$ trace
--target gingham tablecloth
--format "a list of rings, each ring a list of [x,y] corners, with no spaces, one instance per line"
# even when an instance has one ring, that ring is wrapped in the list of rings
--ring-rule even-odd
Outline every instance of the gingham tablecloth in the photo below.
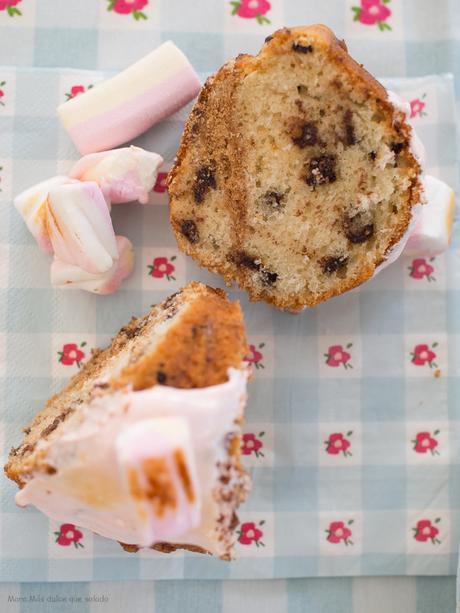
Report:
[[[58,544],[61,529],[33,509],[19,510],[13,505],[14,486],[3,479],[0,486],[0,579],[4,581],[75,581],[119,579],[199,578],[234,579],[382,574],[452,574],[456,572],[460,509],[458,428],[459,348],[459,245],[457,236],[450,254],[424,263],[403,259],[364,287],[295,317],[276,312],[264,305],[251,305],[237,292],[245,311],[256,374],[250,393],[244,457],[255,479],[253,494],[241,513],[239,560],[230,564],[187,554],[160,556],[150,551],[128,557],[113,543],[81,530],[80,546]],[[457,3],[395,0],[378,6],[380,25],[364,23],[374,19],[361,1],[330,0],[322,3],[259,0],[258,19],[244,0],[239,7],[218,0],[192,3],[171,0],[139,2],[137,15],[120,13],[105,0],[83,0],[71,4],[56,0],[24,1],[0,13],[0,141],[0,273],[2,298],[0,308],[4,406],[0,415],[0,446],[4,459],[10,446],[18,441],[20,428],[48,395],[79,367],[72,355],[84,362],[91,347],[105,343],[124,322],[194,277],[221,286],[220,279],[198,268],[178,252],[167,222],[166,198],[161,180],[152,196],[152,207],[119,206],[114,215],[116,230],[132,239],[137,248],[136,273],[117,295],[105,298],[49,289],[47,259],[36,248],[10,203],[13,195],[36,181],[67,169],[77,155],[53,116],[57,103],[100,80],[105,72],[123,67],[167,38],[176,41],[202,73],[216,69],[225,59],[242,51],[255,52],[268,32],[280,26],[323,21],[347,40],[351,53],[377,75],[396,77],[455,72],[460,22]],[[191,611],[206,599],[211,610],[234,610],[245,594],[255,610],[269,601],[297,612],[308,601],[312,610],[365,611],[367,594],[380,594],[388,584],[349,580],[264,581],[245,589],[239,581],[158,583],[151,589],[151,605],[162,611],[174,593],[176,605],[187,602]],[[449,76],[390,83],[412,102],[415,126],[428,148],[429,171],[456,186],[454,84]],[[393,602],[407,602],[407,611],[429,610],[430,594],[452,596],[452,584],[399,579],[392,590]],[[172,160],[186,112],[182,112],[137,141]],[[151,277],[148,266],[165,256],[175,269],[170,279]],[[3,593],[31,595],[33,588],[5,583]],[[81,593],[90,594],[102,584],[86,584]],[[49,594],[61,589],[51,583],[39,589]],[[77,345],[70,357],[67,345]],[[420,452],[424,442],[432,451]],[[121,599],[112,599],[113,610]]]

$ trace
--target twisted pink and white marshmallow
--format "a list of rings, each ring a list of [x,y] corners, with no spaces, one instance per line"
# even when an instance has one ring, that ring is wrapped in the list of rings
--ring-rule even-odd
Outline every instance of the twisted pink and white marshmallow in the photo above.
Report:
[[[52,262],[50,274],[51,284],[55,287],[63,289],[81,289],[90,292],[102,295],[110,294],[118,290],[122,283],[132,272],[134,265],[134,252],[132,243],[126,237],[120,236],[116,236],[116,240],[118,252],[118,258],[114,260],[112,267],[105,272],[97,274],[90,273],[75,265],[64,262],[55,257]]]
[[[148,202],[149,195],[155,184],[159,168],[163,162],[161,155],[133,146],[90,154],[81,158],[70,171],[70,178],[85,181],[94,181],[98,183],[106,199],[113,204],[132,202],[136,200],[144,204]]]

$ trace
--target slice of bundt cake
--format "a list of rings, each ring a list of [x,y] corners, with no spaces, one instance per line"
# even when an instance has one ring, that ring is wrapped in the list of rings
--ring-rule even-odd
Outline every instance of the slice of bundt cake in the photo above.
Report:
[[[369,279],[404,235],[412,217],[412,208],[421,200],[421,167],[411,144],[411,128],[405,121],[405,113],[392,103],[384,87],[349,56],[344,42],[338,41],[325,25],[282,29],[269,36],[258,56],[240,55],[207,80],[187,122],[176,161],[168,177],[171,222],[180,248],[208,269],[222,274],[227,282],[235,281],[255,300],[264,300],[281,308],[296,311],[342,293]]]
[[[240,433],[246,394],[247,369],[242,366],[247,347],[241,310],[238,303],[230,303],[223,292],[197,283],[193,283],[153,308],[146,316],[134,319],[116,335],[108,349],[95,351],[91,359],[60,393],[52,397],[26,428],[24,441],[11,451],[5,472],[21,486],[15,501],[21,506],[32,504],[56,521],[67,521],[120,541],[129,552],[145,546],[168,552],[178,547],[229,557],[235,537],[236,510],[248,491],[248,478],[240,463]]]

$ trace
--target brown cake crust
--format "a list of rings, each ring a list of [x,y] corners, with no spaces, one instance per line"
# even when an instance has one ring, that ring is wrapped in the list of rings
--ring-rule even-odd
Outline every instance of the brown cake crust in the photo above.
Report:
[[[421,200],[420,166],[410,150],[411,131],[403,113],[392,105],[383,86],[360,65],[348,55],[345,43],[338,40],[325,25],[280,29],[267,39],[258,56],[240,55],[226,64],[206,81],[186,124],[175,163],[167,179],[170,199],[170,219],[179,247],[203,266],[222,275],[227,283],[234,281],[247,291],[251,300],[264,300],[280,308],[297,311],[349,290],[370,278],[379,264],[404,235],[412,216],[411,208]],[[402,195],[396,218],[392,221],[391,236],[385,235],[382,249],[371,258],[359,255],[359,244],[369,239],[371,223],[364,227],[367,234],[357,235],[354,227],[349,232],[350,246],[361,260],[350,275],[341,275],[342,259],[324,258],[323,267],[329,277],[334,274],[334,281],[317,290],[288,293],[277,289],[277,271],[265,265],[257,253],[248,253],[247,245],[254,233],[253,219],[247,212],[253,204],[247,186],[247,168],[245,162],[257,143],[251,145],[238,113],[238,93],[242,83],[254,72],[262,73],[276,60],[291,51],[298,61],[310,48],[325,54],[331,65],[340,72],[353,94],[354,99],[369,105],[380,115],[389,142],[396,141],[398,169],[409,185]],[[311,176],[306,179],[307,185],[319,191],[324,173],[333,175],[327,155],[309,161]],[[308,123],[307,130],[292,139],[304,153],[309,150]],[[280,205],[281,195],[269,191],[266,195],[275,206]],[[354,144],[353,126],[350,122],[345,128],[349,144]],[[273,250],[277,249],[278,242],[273,231]],[[264,156],[272,155],[266,145],[262,152]],[[337,92],[344,86],[337,82]],[[260,283],[253,283],[256,275]]]
[[[81,401],[87,400],[95,387],[100,392],[109,392],[127,385],[132,385],[134,389],[144,389],[159,384],[182,388],[197,388],[222,383],[227,380],[227,371],[229,367],[239,368],[248,350],[241,309],[238,302],[230,302],[222,290],[209,287],[197,282],[192,282],[185,288],[156,306],[144,317],[134,318],[119,331],[108,348],[94,350],[90,359],[59,393],[50,398],[44,407],[23,430],[26,434],[23,441],[17,448],[12,448],[5,469],[5,474],[22,488],[23,478],[36,468],[39,458],[35,451],[37,441],[48,439],[73,412]],[[181,305],[190,301],[190,304],[175,324],[170,327],[157,346],[151,351],[142,346],[137,350],[136,346],[150,325],[152,317],[162,317],[166,320],[174,318]],[[132,362],[101,384],[100,378],[105,368],[109,367],[112,358],[120,353],[130,350]]]

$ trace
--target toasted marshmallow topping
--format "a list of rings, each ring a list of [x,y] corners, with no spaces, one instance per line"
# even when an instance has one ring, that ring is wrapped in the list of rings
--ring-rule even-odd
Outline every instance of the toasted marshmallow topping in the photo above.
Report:
[[[159,168],[163,162],[163,158],[159,155],[134,146],[117,149],[87,155],[80,159],[73,168],[70,173],[71,178],[83,181],[96,181],[106,197],[112,204],[131,202],[137,200],[142,203],[147,203],[151,192],[154,186]]]
[[[47,210],[46,221],[49,237],[55,254],[58,259],[64,262],[75,265],[90,273],[97,274],[107,272],[118,257],[116,241],[111,219],[106,201],[98,185],[94,182],[76,182],[71,184],[58,186],[50,190],[47,202]]]
[[[223,485],[219,478],[229,461],[227,435],[241,431],[238,424],[246,398],[247,370],[229,369],[229,380],[222,384],[200,389],[183,390],[158,385],[150,389],[139,391],[123,390],[94,397],[88,404],[79,406],[58,432],[56,438],[38,442],[37,450],[48,466],[48,471],[37,470],[16,496],[18,506],[32,504],[54,520],[70,522],[124,543],[146,546],[163,541],[198,545],[218,555],[228,554],[229,542],[219,534],[219,521],[224,511],[220,504],[218,492],[225,486],[226,512],[232,514],[236,505],[230,502],[241,483],[242,475],[234,476]]]
[[[119,288],[124,279],[130,275],[134,266],[134,252],[132,243],[126,237],[116,236],[117,247],[118,251],[118,259],[114,260],[112,267],[106,272],[98,274],[92,274],[77,266],[63,262],[56,257],[53,259],[50,276],[51,284],[55,287],[71,289],[80,289],[95,293],[102,295],[113,293]]]

